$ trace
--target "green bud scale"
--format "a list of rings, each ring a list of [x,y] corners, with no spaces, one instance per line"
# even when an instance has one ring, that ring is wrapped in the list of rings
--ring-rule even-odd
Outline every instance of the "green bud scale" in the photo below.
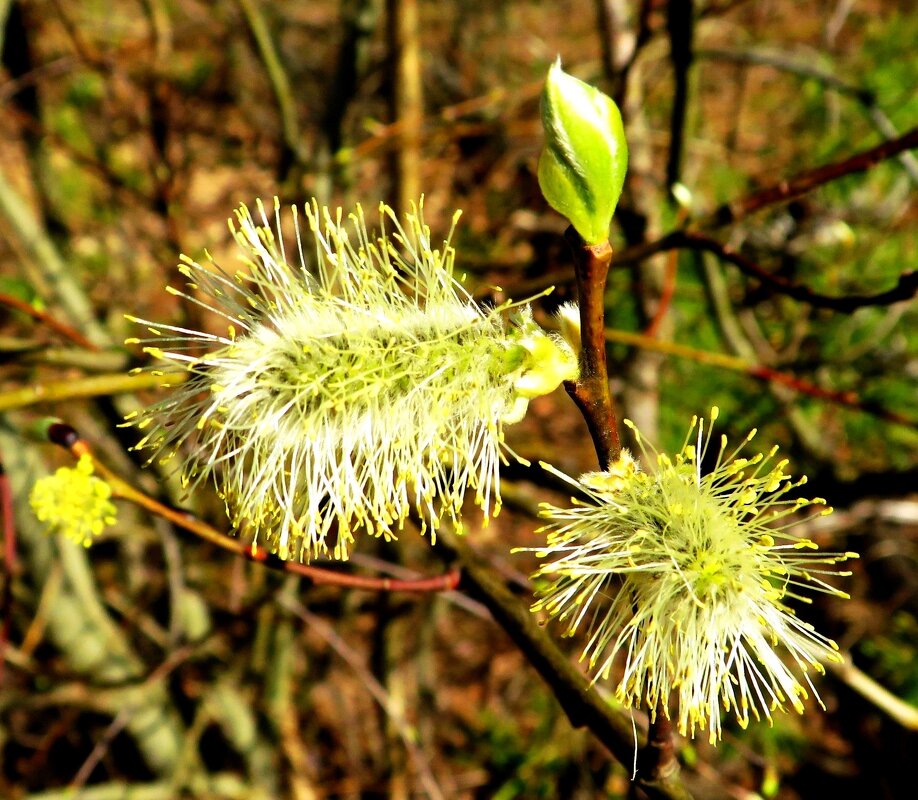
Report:
[[[545,137],[545,146],[538,163],[538,178],[541,190],[549,204],[569,221],[588,245],[597,245],[607,241],[612,217],[621,194],[627,167],[628,153],[620,111],[613,100],[595,88],[565,73],[558,60],[550,69],[541,100],[541,111]]]

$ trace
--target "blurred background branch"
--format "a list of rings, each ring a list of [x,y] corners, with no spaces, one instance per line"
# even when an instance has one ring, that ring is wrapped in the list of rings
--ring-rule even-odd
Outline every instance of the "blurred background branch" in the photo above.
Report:
[[[0,0],[0,446],[16,522],[4,521],[4,669],[0,695],[0,796],[15,798],[208,797],[609,797],[662,796],[808,798],[834,792],[891,798],[911,780],[918,698],[918,517],[914,497],[918,467],[915,193],[918,105],[913,64],[918,18],[898,1],[826,4],[599,0],[546,4],[360,0],[73,3]],[[838,639],[852,666],[817,683],[827,711],[728,733],[722,747],[674,739],[683,783],[632,788],[632,758],[648,727],[644,712],[623,712],[602,680],[587,690],[576,658],[583,642],[558,640],[529,612],[535,556],[509,549],[538,546],[538,502],[564,500],[568,489],[536,466],[507,468],[504,512],[483,529],[470,514],[468,538],[435,547],[411,529],[390,544],[363,537],[349,568],[357,577],[442,575],[445,560],[468,561],[465,593],[377,595],[310,583],[185,534],[153,509],[183,507],[216,533],[229,529],[221,500],[204,484],[187,497],[166,464],[141,471],[123,415],[158,398],[158,382],[125,376],[146,357],[121,342],[138,334],[123,313],[209,330],[217,321],[162,290],[185,285],[175,266],[180,251],[199,259],[206,249],[230,273],[239,267],[225,220],[239,202],[262,197],[373,209],[382,198],[404,207],[423,193],[433,241],[444,236],[458,207],[457,266],[478,298],[519,300],[555,285],[534,307],[541,322],[574,293],[573,266],[561,219],[540,198],[535,173],[541,138],[537,100],[547,68],[560,53],[567,70],[616,96],[634,158],[611,234],[614,253],[604,304],[610,398],[664,450],[679,448],[687,420],[716,403],[731,439],[757,426],[763,449],[776,443],[838,511],[807,533],[827,549],[861,551],[848,604],[816,604],[799,612]],[[73,460],[24,433],[48,414],[67,418],[116,476],[152,499],[148,507],[118,500],[119,520],[89,552],[45,532],[27,506],[35,479]],[[597,465],[584,421],[563,391],[533,402],[528,418],[507,430],[510,447],[576,475]],[[524,632],[553,643],[555,664],[541,669]],[[566,675],[567,689],[542,681]]]

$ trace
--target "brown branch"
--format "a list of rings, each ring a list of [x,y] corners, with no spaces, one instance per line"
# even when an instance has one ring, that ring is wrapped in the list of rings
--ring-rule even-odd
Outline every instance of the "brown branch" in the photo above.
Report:
[[[571,225],[565,235],[574,255],[576,280],[581,319],[580,377],[575,381],[567,382],[564,386],[579,408],[587,424],[601,466],[604,470],[617,458],[621,447],[608,379],[605,341],[604,308],[605,283],[612,257],[612,248],[608,241],[594,246],[587,246]]]
[[[644,776],[645,782],[657,784],[669,780],[678,773],[678,761],[676,760],[672,724],[661,703],[649,725],[646,744],[641,749],[638,756],[637,771],[639,777]]]
[[[766,207],[791,200],[809,192],[818,187],[842,177],[863,172],[883,161],[918,146],[918,126],[898,137],[884,141],[878,145],[837,162],[808,170],[732,202],[722,205],[702,221],[700,226],[714,228],[732,224]]]
[[[85,454],[92,458],[95,469],[110,484],[114,496],[128,501],[223,549],[249,560],[283,572],[307,578],[315,585],[332,585],[346,588],[373,591],[426,593],[453,590],[458,586],[460,577],[456,570],[434,577],[404,580],[386,577],[359,576],[281,559],[267,549],[253,544],[249,546],[238,540],[232,538],[189,513],[163,504],[128,484],[96,458],[88,442],[80,438],[75,429],[63,422],[55,422],[48,426],[46,433],[48,441],[69,451],[76,459]]]
[[[693,348],[673,342],[660,340],[648,335],[609,329],[606,333],[607,342],[616,342],[673,356],[690,359],[704,365],[736,371],[766,382],[780,384],[802,394],[873,415],[880,419],[913,428],[918,428],[918,420],[862,399],[856,391],[827,389],[799,376],[767,366],[750,362],[741,357]]]
[[[95,351],[101,349],[90,341],[77,330],[57,319],[50,313],[36,308],[27,302],[7,293],[0,293],[0,304],[17,310],[44,324],[66,338],[83,348]]]
[[[550,689],[573,726],[586,728],[623,764],[631,763],[636,747],[646,742],[639,732],[636,741],[631,719],[623,712],[614,710],[595,690],[587,679],[557,647],[551,637],[482,557],[467,544],[464,538],[442,530],[437,541],[457,559],[462,568],[461,588],[487,606],[496,621],[510,637]],[[669,771],[652,779],[639,773],[636,783],[652,800],[688,800],[690,795],[679,779],[675,760],[671,759]]]
[[[694,57],[693,50],[694,17],[693,0],[671,0],[667,5],[666,23],[670,46],[670,58],[673,67],[674,83],[673,100],[670,121],[670,137],[668,158],[666,168],[666,187],[669,192],[680,179],[684,148],[684,137],[689,95],[689,74]]]
[[[908,150],[918,148],[918,126],[899,137],[885,141],[873,148],[856,154],[844,160],[803,172],[770,187],[723,205],[714,212],[696,221],[694,225],[678,228],[653,241],[631,246],[616,255],[615,266],[620,267],[637,264],[658,253],[685,246],[692,237],[703,236],[691,227],[708,230],[729,225],[765,207],[793,199],[834,180],[864,171],[881,162]],[[518,297],[532,294],[551,286],[568,285],[576,281],[575,269],[515,285],[514,292]],[[906,293],[914,279],[909,276],[913,273],[905,273]],[[808,296],[818,302],[822,296],[810,292]],[[837,302],[840,298],[829,298],[829,303]],[[909,299],[914,293],[897,299]]]
[[[669,246],[710,252],[738,268],[745,274],[758,280],[775,293],[782,294],[815,307],[848,313],[865,306],[883,306],[912,299],[918,292],[918,272],[912,271],[902,273],[894,287],[874,295],[854,295],[832,296],[817,293],[802,285],[792,283],[767,271],[752,260],[725,244],[703,234],[689,231],[677,231],[667,237]]]
[[[755,262],[729,246],[706,234],[686,229],[677,229],[652,242],[630,247],[616,255],[614,267],[618,268],[639,263],[654,255],[678,249],[701,250],[710,252],[738,268],[744,273],[759,280],[775,292],[809,304],[814,307],[849,313],[861,307],[890,305],[894,303],[910,300],[918,294],[918,272],[912,270],[902,273],[893,287],[874,295],[847,295],[835,296],[818,293],[802,285],[792,283],[767,271]],[[566,274],[553,273],[550,280],[542,278],[513,287],[512,291],[517,296],[530,295],[549,286],[565,285],[577,281],[573,271]]]
[[[607,372],[605,325],[605,285],[612,257],[612,248],[608,241],[592,246],[587,245],[571,225],[565,235],[574,255],[581,328],[580,375],[576,381],[566,383],[565,387],[584,416],[602,469],[610,468],[621,450]],[[479,592],[486,588],[483,602],[493,601],[492,612],[552,688],[572,722],[576,725],[582,713],[592,713],[592,706],[582,706],[579,692],[574,691],[571,699],[565,701],[560,694],[571,689],[564,684],[563,677],[575,675],[588,688],[588,684],[565,659],[532,647],[534,643],[520,626],[520,615],[527,614],[515,602],[511,607],[496,603],[500,591],[506,592],[506,587],[489,584],[484,587],[479,583],[485,577],[464,562],[464,578]],[[669,781],[676,780],[678,769],[670,725],[662,708],[653,717],[646,744],[641,748],[639,782],[650,794],[649,787],[659,784],[667,787],[663,796],[669,796]],[[614,752],[607,739],[612,731],[589,727]],[[592,719],[595,725],[606,726],[609,721],[604,717]],[[681,789],[681,783],[675,782],[674,787]],[[617,757],[627,763],[618,752]]]

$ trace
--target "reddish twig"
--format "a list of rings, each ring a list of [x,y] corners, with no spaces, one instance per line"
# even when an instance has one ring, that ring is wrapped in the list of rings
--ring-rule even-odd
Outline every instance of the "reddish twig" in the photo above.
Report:
[[[844,313],[850,313],[859,308],[869,306],[884,306],[914,298],[918,292],[918,271],[909,271],[900,275],[895,287],[873,295],[855,295],[831,296],[817,293],[802,285],[792,283],[765,270],[755,262],[727,245],[703,234],[687,231],[679,231],[669,236],[672,246],[710,252],[727,262],[739,268],[741,272],[758,280],[774,292],[806,303],[817,308],[825,308]]]
[[[110,470],[95,457],[88,442],[82,439],[73,427],[62,422],[55,422],[47,428],[47,440],[68,450],[75,459],[85,454],[91,457],[97,471],[110,485],[115,496],[133,503],[219,547],[249,560],[277,570],[307,578],[315,585],[332,585],[345,588],[375,591],[426,593],[453,590],[459,585],[460,575],[457,569],[435,577],[404,580],[387,577],[360,576],[281,559],[268,549],[255,545],[248,546],[232,538],[189,513],[163,504],[128,484]]]
[[[96,351],[101,349],[89,340],[78,331],[67,324],[60,321],[48,312],[36,308],[29,303],[19,298],[9,294],[0,292],[0,304],[17,310],[44,324],[80,347]]]
[[[645,330],[645,335],[649,337],[655,337],[671,305],[675,294],[678,266],[678,252],[674,249],[668,255],[664,280],[656,311],[652,320]]]
[[[621,448],[607,372],[605,324],[605,285],[612,257],[612,248],[608,241],[594,246],[586,245],[571,225],[565,235],[574,253],[574,266],[580,312],[581,334],[580,375],[576,381],[566,383],[565,387],[584,416],[602,469],[608,469],[619,455]],[[671,727],[663,709],[658,709],[651,725],[647,742],[641,751],[641,786],[646,790],[659,783],[664,793],[681,790],[681,785],[673,781],[678,772],[678,763],[675,758]],[[526,646],[531,661],[555,688],[547,665],[541,668],[528,648],[532,643],[519,632],[514,633],[506,624],[505,629],[519,639],[520,647]],[[574,705],[567,713],[577,725],[577,715],[591,710]],[[466,564],[465,581],[474,582],[475,576]],[[601,726],[607,724],[606,720],[597,717],[592,723]],[[492,608],[492,613],[496,614],[504,610]],[[555,691],[563,705],[563,695]]]
[[[874,147],[837,162],[808,170],[732,202],[722,205],[702,223],[702,227],[719,227],[732,224],[766,207],[788,201],[807,193],[820,186],[842,177],[866,171],[878,163],[918,146],[918,126],[898,137],[884,141]]]
[[[608,241],[594,246],[586,245],[572,225],[565,233],[574,255],[576,280],[581,319],[580,377],[575,381],[567,382],[565,387],[584,416],[602,468],[607,468],[618,456],[621,447],[608,378],[605,340],[604,309],[604,295],[606,280],[612,257],[612,248]]]
[[[884,420],[913,428],[918,427],[918,421],[899,413],[864,400],[853,390],[842,391],[825,389],[805,379],[761,365],[749,365],[746,370],[747,374],[766,381],[783,385],[808,396],[862,411]]]
[[[837,162],[799,173],[772,186],[723,205],[713,213],[695,222],[698,229],[709,230],[728,225],[768,206],[793,199],[839,178],[865,171],[878,163],[918,146],[918,126],[900,136]],[[791,286],[798,297],[815,306],[847,311],[867,305],[884,305],[915,297],[917,279],[913,270],[903,274],[893,289],[874,296],[831,297],[791,284],[780,287],[781,281],[760,268],[756,277],[769,282],[776,290],[788,294]],[[629,247],[616,255],[615,266],[622,267],[637,264],[656,254],[680,248],[713,250],[716,243],[718,253],[736,253],[714,239],[687,227],[680,227],[656,240]],[[519,296],[535,293],[550,286],[567,285],[576,281],[575,270],[558,273],[516,286],[513,293]],[[742,269],[743,261],[726,259]]]
[[[649,335],[611,329],[606,331],[607,341],[620,343],[669,355],[690,359],[698,363],[739,372],[761,380],[781,384],[808,396],[837,404],[870,414],[884,420],[914,428],[918,427],[918,420],[864,400],[855,391],[826,389],[805,378],[764,365],[752,363],[740,357],[693,348],[670,341],[662,341]]]

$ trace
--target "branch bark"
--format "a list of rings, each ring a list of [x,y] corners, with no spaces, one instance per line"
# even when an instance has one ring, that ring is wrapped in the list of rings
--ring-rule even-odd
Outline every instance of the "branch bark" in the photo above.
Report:
[[[604,293],[606,280],[612,257],[612,248],[608,241],[596,246],[587,246],[571,225],[565,235],[575,257],[575,275],[581,318],[580,377],[575,381],[566,383],[565,387],[585,418],[601,467],[605,470],[618,456],[621,446],[609,384],[607,368],[604,315]]]
[[[462,569],[460,588],[487,606],[497,623],[503,628],[550,688],[573,726],[587,728],[623,765],[633,761],[636,747],[646,744],[640,732],[636,738],[631,719],[623,712],[614,710],[595,690],[585,676],[574,667],[528,610],[510,590],[484,559],[469,546],[464,539],[449,531],[443,530],[438,534],[438,545],[450,552],[458,561]],[[651,779],[639,774],[636,783],[651,800],[690,800],[691,796],[679,779],[676,761],[672,758],[669,771]]]

